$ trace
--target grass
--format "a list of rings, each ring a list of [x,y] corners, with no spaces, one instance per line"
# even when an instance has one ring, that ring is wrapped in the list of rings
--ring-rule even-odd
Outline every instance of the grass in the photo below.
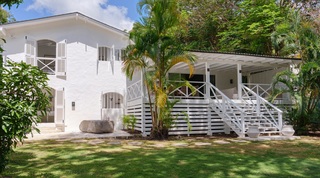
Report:
[[[70,141],[45,141],[29,142],[17,148],[11,157],[11,161],[7,169],[2,176],[5,177],[119,177],[171,177],[175,178],[229,177],[320,177],[320,137],[303,137],[301,140],[239,143],[232,142],[229,144],[223,145],[215,143],[217,139],[221,140],[221,138],[185,138],[180,140],[158,141],[139,140],[144,144],[140,146],[131,146],[127,144],[133,140],[120,140],[122,145],[111,145],[107,143],[112,140],[105,140],[103,144],[91,145],[88,143],[74,143]],[[195,146],[195,142],[206,142],[213,143],[209,146]],[[188,143],[188,147],[176,147],[172,145],[178,142]],[[154,147],[155,144],[161,144],[162,147]]]

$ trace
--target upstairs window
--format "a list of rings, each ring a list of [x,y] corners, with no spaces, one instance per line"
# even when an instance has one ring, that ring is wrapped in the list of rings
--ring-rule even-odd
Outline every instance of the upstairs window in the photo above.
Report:
[[[125,50],[123,49],[116,49],[115,52],[115,60],[118,61],[123,61],[124,59]]]
[[[111,48],[107,47],[99,47],[98,50],[98,57],[99,61],[110,61],[112,56],[112,52]]]

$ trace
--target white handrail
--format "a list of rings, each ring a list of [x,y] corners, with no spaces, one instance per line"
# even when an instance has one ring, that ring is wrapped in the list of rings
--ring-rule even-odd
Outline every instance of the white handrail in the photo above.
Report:
[[[41,71],[42,69],[42,71],[50,75],[55,75],[56,71],[56,69],[54,68],[51,68],[50,66],[52,63],[53,65],[56,60],[56,58],[42,57],[37,57],[36,60],[37,58],[37,62],[38,64],[38,62],[43,65],[41,68],[40,67],[37,63],[38,67],[39,67]],[[49,63],[45,63],[44,61],[50,61]],[[53,66],[55,67],[55,65]]]
[[[187,86],[183,86],[176,88],[169,93],[170,97],[176,98],[175,97],[182,99],[181,98],[181,97],[184,98],[204,98],[205,94],[205,88],[206,84],[205,82],[189,81],[190,84],[194,86],[195,90],[194,92],[189,92],[189,90]],[[184,81],[171,81],[173,82],[180,83],[184,83]],[[203,89],[203,91],[200,90]]]
[[[240,131],[238,134],[236,130],[234,130],[240,137],[244,137],[245,135],[246,130],[245,125],[245,118],[247,115],[245,111],[241,108],[234,102],[229,98],[221,91],[216,87],[210,83],[206,83],[210,86],[210,89],[213,94],[215,98],[214,100],[212,99],[211,98],[211,103],[214,103],[224,114],[233,124],[237,126]],[[228,113],[227,114],[226,109],[228,106],[230,110],[231,108],[233,111],[232,113]],[[236,113],[237,111],[240,112],[240,115],[237,115]],[[221,96],[221,102],[218,97],[218,96]],[[219,93],[219,95],[216,94]]]
[[[268,114],[273,121],[273,123],[280,131],[282,128],[282,115],[283,111],[282,111],[278,108],[256,93],[254,92],[249,88],[242,84],[242,86],[241,86],[244,91],[245,94],[246,92],[248,99],[252,102],[250,103],[254,103],[252,100],[252,99],[248,93],[248,92],[255,97],[256,101],[256,109],[259,115],[267,120],[272,123],[269,119],[260,113],[261,109],[262,104],[267,110],[267,112]],[[273,109],[277,112],[278,112],[278,123],[277,121],[274,117],[272,113],[270,111],[267,106],[268,106]],[[241,96],[242,100],[247,102],[247,98],[243,98],[243,96]]]

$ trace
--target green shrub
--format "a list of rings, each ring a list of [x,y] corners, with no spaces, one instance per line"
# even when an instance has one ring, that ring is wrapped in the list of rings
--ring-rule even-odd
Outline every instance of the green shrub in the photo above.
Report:
[[[0,81],[0,89],[1,93],[0,98],[0,167],[0,173],[3,171],[8,162],[8,155],[16,145],[18,142],[22,142],[28,133],[32,132],[33,129],[39,132],[39,130],[33,127],[35,126],[42,116],[46,114],[46,109],[50,104],[49,100],[50,90],[47,84],[48,79],[46,74],[41,71],[36,67],[27,64],[23,62],[19,63],[8,61],[7,67],[3,69],[1,73],[2,77]]]
[[[130,131],[134,131],[137,120],[137,118],[135,116],[131,115],[126,115],[124,116],[123,117],[123,123],[126,128],[132,130]]]

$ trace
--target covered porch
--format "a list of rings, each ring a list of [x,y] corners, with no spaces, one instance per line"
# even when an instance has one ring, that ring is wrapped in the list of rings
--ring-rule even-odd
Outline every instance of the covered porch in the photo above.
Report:
[[[258,125],[262,128],[260,132],[271,133],[280,133],[282,126],[282,111],[274,105],[265,100],[271,94],[271,84],[273,76],[278,72],[289,69],[300,61],[296,59],[281,58],[270,56],[258,56],[239,54],[225,54],[221,53],[193,51],[193,53],[198,59],[194,66],[196,71],[193,76],[189,79],[188,66],[182,63],[175,66],[170,72],[168,77],[176,82],[187,80],[195,87],[196,91],[192,92],[186,87],[177,88],[170,92],[170,99],[180,99],[173,110],[174,114],[178,115],[184,112],[188,114],[192,129],[191,131],[187,129],[188,123],[183,119],[177,119],[175,128],[171,129],[170,134],[209,134],[222,132],[229,133],[234,130],[238,135],[244,137],[249,125]],[[141,73],[136,73],[132,81],[127,81],[127,114],[135,115],[139,120],[136,128],[148,136],[151,127],[151,118],[149,109],[147,104],[148,100],[144,86]],[[290,98],[284,95],[276,100],[278,104],[290,103]]]

